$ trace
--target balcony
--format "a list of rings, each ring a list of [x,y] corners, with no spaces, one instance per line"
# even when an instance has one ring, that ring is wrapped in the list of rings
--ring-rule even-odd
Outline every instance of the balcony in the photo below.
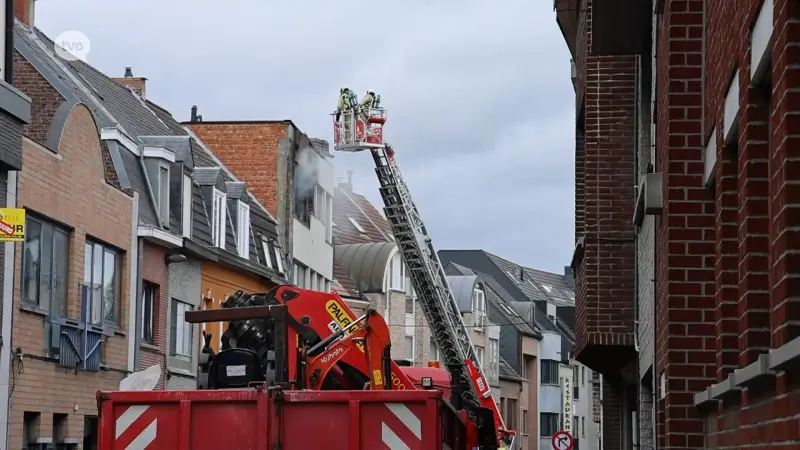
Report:
[[[51,322],[59,332],[60,340],[60,348],[58,365],[62,367],[92,372],[100,371],[102,365],[101,358],[101,348],[104,336],[113,336],[113,329],[93,323],[89,320],[90,314],[88,297],[89,287],[81,283],[80,287],[81,297],[81,319],[77,320],[65,317],[54,317]]]

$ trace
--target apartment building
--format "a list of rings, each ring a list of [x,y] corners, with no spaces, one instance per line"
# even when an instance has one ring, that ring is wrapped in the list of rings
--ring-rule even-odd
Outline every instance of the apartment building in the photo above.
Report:
[[[447,276],[446,280],[462,315],[464,323],[467,328],[475,352],[484,374],[491,387],[498,391],[500,390],[500,354],[499,349],[500,327],[490,321],[487,312],[487,288],[478,275],[459,275],[455,276]],[[431,339],[431,349],[436,348],[435,342]]]
[[[588,3],[579,9],[562,0],[556,2],[557,18],[574,59],[576,89],[576,249],[573,261],[578,285],[577,358],[597,371],[615,376],[603,378],[604,446],[608,449],[691,449],[752,447],[793,448],[800,445],[792,403],[800,394],[795,382],[800,341],[797,323],[797,265],[790,262],[799,244],[789,237],[796,221],[791,212],[799,198],[790,188],[799,176],[792,163],[798,104],[791,96],[800,81],[796,73],[799,12],[794,2],[782,0],[725,2],[691,1]],[[606,208],[587,207],[596,204],[600,197]]]
[[[266,210],[251,202],[242,183],[225,175],[213,188],[229,194],[227,201],[212,203],[215,192],[203,189],[209,170],[218,174],[225,171],[168,113],[146,99],[146,83],[128,68],[124,77],[112,79],[83,62],[60,59],[54,51],[54,41],[20,20],[15,28],[15,61],[20,68],[14,82],[32,97],[37,119],[25,131],[32,158],[43,152],[49,157],[36,162],[37,171],[28,178],[44,177],[47,182],[38,187],[20,178],[20,195],[28,214],[30,230],[21,261],[23,312],[42,315],[35,327],[44,327],[47,345],[41,354],[21,352],[19,356],[66,368],[55,373],[52,368],[25,368],[40,386],[44,383],[65,394],[50,407],[37,408],[45,391],[21,389],[12,400],[12,417],[20,426],[11,430],[11,436],[29,447],[52,442],[69,448],[96,440],[95,390],[116,388],[124,375],[158,363],[164,372],[156,388],[194,389],[199,337],[198,327],[183,323],[183,311],[201,307],[201,266],[206,263],[227,264],[237,274],[248,271],[275,284],[285,282],[278,264],[277,223],[268,221]],[[63,284],[56,268],[69,269],[69,265],[57,262],[56,251],[84,264],[84,272],[67,270],[67,278],[81,275],[74,292],[67,287],[64,301],[54,302],[58,293],[48,286]],[[78,132],[82,158],[72,162],[65,138]],[[83,110],[88,111],[90,128],[71,128]],[[78,184],[74,189],[62,186],[76,181],[106,180],[97,186]],[[29,274],[38,271],[39,286],[28,286]],[[22,312],[17,327],[34,326]],[[108,197],[108,189],[128,199],[128,206],[117,196]],[[27,346],[15,336],[13,344],[24,350]],[[99,165],[102,176],[85,171]],[[94,164],[91,154],[96,142],[98,155]],[[82,200],[87,196],[104,202]],[[76,205],[88,205],[86,212]],[[63,386],[62,374],[69,382]],[[245,287],[236,283],[233,290]]]
[[[13,34],[14,20],[8,20],[18,9],[20,15],[30,15],[30,6],[22,3],[18,5],[12,0],[3,0],[0,15],[3,26],[4,45],[0,46],[0,101],[0,140],[3,150],[0,154],[0,202],[3,208],[15,208],[17,204],[17,186],[18,173],[22,166],[22,127],[31,122],[31,98],[13,86],[14,63],[13,46]],[[0,338],[4,342],[11,342],[12,330],[14,279],[13,273],[16,244],[12,242],[4,242],[0,247],[0,285],[2,285],[2,303],[0,303]],[[0,348],[0,423],[9,423],[9,417],[11,347],[6,345]],[[0,444],[7,445],[7,440],[0,438]]]
[[[365,197],[353,191],[352,181],[350,177],[346,182],[340,182],[335,191],[332,223],[335,248],[334,269],[336,273],[335,286],[344,299],[359,311],[369,306],[382,313],[390,328],[393,357],[418,366],[424,365],[430,360],[440,359],[432,340],[430,330],[410,282],[402,256],[395,243],[387,221],[378,209]]]
[[[291,120],[233,121],[205,121],[195,105],[191,111],[190,121],[184,123],[193,137],[204,142],[223,165],[236,177],[247,184],[254,198],[266,207],[271,220],[278,223],[279,236],[287,259],[281,263],[291,271],[291,279],[298,287],[329,292],[333,278],[333,243],[332,216],[335,179],[331,153],[327,141],[308,137]]]
[[[445,272],[456,277],[476,277],[483,288],[486,315],[489,321],[499,329],[498,343],[500,364],[499,371],[500,390],[494,394],[507,425],[519,432],[521,450],[536,449],[538,445],[539,387],[538,359],[540,355],[540,342],[542,335],[538,329],[528,323],[512,307],[513,299],[503,287],[491,276],[451,262],[445,265]]]
[[[498,256],[481,250],[443,250],[439,252],[441,263],[456,269],[464,268],[483,275],[495,288],[511,311],[542,337],[538,340],[537,356],[529,355],[516,356],[507,342],[501,341],[501,356],[508,361],[521,361],[520,372],[524,377],[531,379],[530,372],[536,372],[536,400],[538,416],[537,429],[539,448],[549,448],[552,436],[564,427],[563,400],[560,371],[562,365],[580,368],[584,366],[571,357],[576,337],[573,329],[575,322],[575,296],[571,270],[567,267],[563,274],[550,273],[522,266]],[[575,406],[580,422],[597,406],[594,397],[584,405],[580,399]],[[580,434],[576,438],[577,445],[584,449],[596,449],[598,444],[593,440],[580,441]],[[599,427],[600,418],[592,414],[592,423],[587,423],[589,436],[593,435],[593,427]],[[499,311],[507,312],[501,306],[495,316],[500,324]]]

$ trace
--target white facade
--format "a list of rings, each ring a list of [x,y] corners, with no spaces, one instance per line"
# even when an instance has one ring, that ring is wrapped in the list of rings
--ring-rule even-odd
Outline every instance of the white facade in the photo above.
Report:
[[[333,253],[332,234],[333,200],[336,184],[334,168],[331,161],[315,152],[310,152],[316,170],[317,184],[314,190],[314,211],[308,227],[297,218],[293,218],[293,236],[292,241],[295,266],[293,283],[304,288],[322,291],[329,291],[333,275]]]

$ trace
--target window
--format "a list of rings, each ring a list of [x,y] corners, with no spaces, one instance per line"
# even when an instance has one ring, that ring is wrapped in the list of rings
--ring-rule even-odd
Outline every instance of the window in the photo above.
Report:
[[[182,236],[186,238],[191,238],[192,222],[192,183],[191,176],[187,175],[183,175],[182,208]]]
[[[157,309],[157,301],[156,300],[157,290],[156,286],[145,281],[143,284],[141,308],[141,320],[140,339],[144,342],[150,344],[155,344],[155,316]]]
[[[294,267],[294,284],[299,287],[305,289],[309,289],[309,284],[307,280],[307,276],[308,268],[304,265],[298,262],[295,262]]]
[[[559,385],[559,377],[558,372],[559,366],[559,362],[554,360],[546,360],[542,359],[541,362],[541,384],[546,384]]]
[[[332,227],[334,226],[333,221],[333,196],[330,194],[326,194],[326,202],[327,206],[326,215],[326,242],[331,243],[333,242]]]
[[[282,256],[278,247],[274,247],[274,252],[276,257],[277,271],[282,274],[284,274],[285,273]]]
[[[480,346],[474,346],[474,348],[476,353],[476,357],[478,361],[479,366],[482,370],[486,366],[484,358],[484,347]]]
[[[435,339],[432,335],[429,340],[429,359],[432,360],[438,360],[439,358],[438,346],[436,344]]]
[[[176,299],[172,299],[171,332],[172,339],[171,342],[171,354],[176,356],[191,357],[191,351],[193,339],[192,334],[192,324],[185,321],[185,313],[194,309],[192,305],[180,301]]]
[[[414,314],[415,310],[414,299],[412,298],[406,298],[405,301],[405,310],[406,314]]]
[[[498,379],[499,375],[499,343],[498,339],[490,338],[489,341],[489,370],[490,378],[494,380]]]
[[[250,242],[250,206],[240,201],[238,202],[237,221],[237,252],[240,257],[245,258],[249,258]]]
[[[409,361],[414,362],[414,340],[413,336],[404,336],[404,352],[405,358]]]
[[[269,242],[265,239],[262,239],[262,249],[264,257],[264,265],[271,269],[273,268],[272,260],[272,256],[270,250]]]
[[[405,268],[400,253],[396,253],[390,261],[390,284],[389,286],[391,290],[405,292]]]
[[[585,420],[585,416],[584,416],[582,417],[581,418],[581,437],[584,438],[585,438],[585,426],[586,422]]]
[[[581,367],[581,385],[584,386],[585,386],[586,379],[585,374],[586,376],[585,367]]]
[[[573,396],[575,400],[578,400],[579,398],[580,389],[578,384],[579,378],[579,367],[574,365],[573,370],[573,378],[572,382],[573,388]]]
[[[293,185],[294,209],[294,217],[308,228],[310,225],[310,219],[314,211],[314,189],[311,189],[306,183],[298,182],[297,171],[299,163],[295,162],[294,167],[293,179],[294,181]]]
[[[529,433],[528,428],[528,411],[525,409],[523,409],[522,414],[521,432],[524,434],[528,434]]]
[[[484,315],[486,315],[485,294],[482,288],[476,287],[473,293],[472,301],[474,326],[477,332],[482,330],[486,320]]]
[[[542,412],[540,415],[540,437],[545,438],[550,438],[559,431],[559,414],[555,413],[551,413]]]
[[[88,321],[94,325],[109,324],[117,325],[119,317],[121,294],[120,290],[121,284],[121,257],[116,251],[96,242],[86,241],[84,257],[84,272],[83,301],[87,302]]]
[[[169,227],[169,168],[161,166],[159,172],[159,213],[166,226]]]
[[[366,232],[365,230],[357,221],[350,217],[348,217],[348,219],[355,229],[359,232],[363,234],[367,233]]]
[[[26,233],[23,251],[22,298],[24,303],[31,305],[46,313],[49,318],[45,322],[45,348],[49,353],[58,354],[60,343],[60,326],[49,323],[51,318],[67,316],[68,289],[69,231],[43,219],[33,217],[29,215],[26,222]]]
[[[518,429],[517,417],[518,411],[517,400],[509,398],[506,401],[506,412],[505,423],[509,428],[514,430]]]
[[[225,249],[226,227],[226,195],[218,190],[214,189],[213,194],[212,221],[212,238],[215,246]]]

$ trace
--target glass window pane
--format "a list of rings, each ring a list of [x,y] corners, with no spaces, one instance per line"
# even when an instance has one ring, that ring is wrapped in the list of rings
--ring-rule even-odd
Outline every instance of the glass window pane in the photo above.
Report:
[[[40,250],[41,226],[39,222],[28,218],[27,224],[26,239],[24,247],[23,276],[23,298],[27,301],[38,303],[39,299],[39,287],[38,282],[39,278]]]
[[[52,281],[53,275],[52,271],[53,259],[53,237],[54,230],[52,224],[43,223],[41,229],[40,252],[39,285],[39,303],[42,309],[49,312],[50,308],[52,293]]]
[[[53,307],[51,309],[51,313],[56,315],[65,316],[67,312],[68,280],[68,250],[69,246],[68,235],[62,231],[57,230],[54,236],[53,265],[54,281]]]
[[[116,322],[116,300],[117,296],[116,289],[116,255],[109,251],[104,251],[103,284],[103,300],[104,320],[107,322]]]
[[[91,315],[92,323],[99,324],[102,320],[102,311],[103,279],[102,275],[103,263],[103,247],[94,243],[92,254],[92,266],[91,298],[90,302],[91,308]]]

